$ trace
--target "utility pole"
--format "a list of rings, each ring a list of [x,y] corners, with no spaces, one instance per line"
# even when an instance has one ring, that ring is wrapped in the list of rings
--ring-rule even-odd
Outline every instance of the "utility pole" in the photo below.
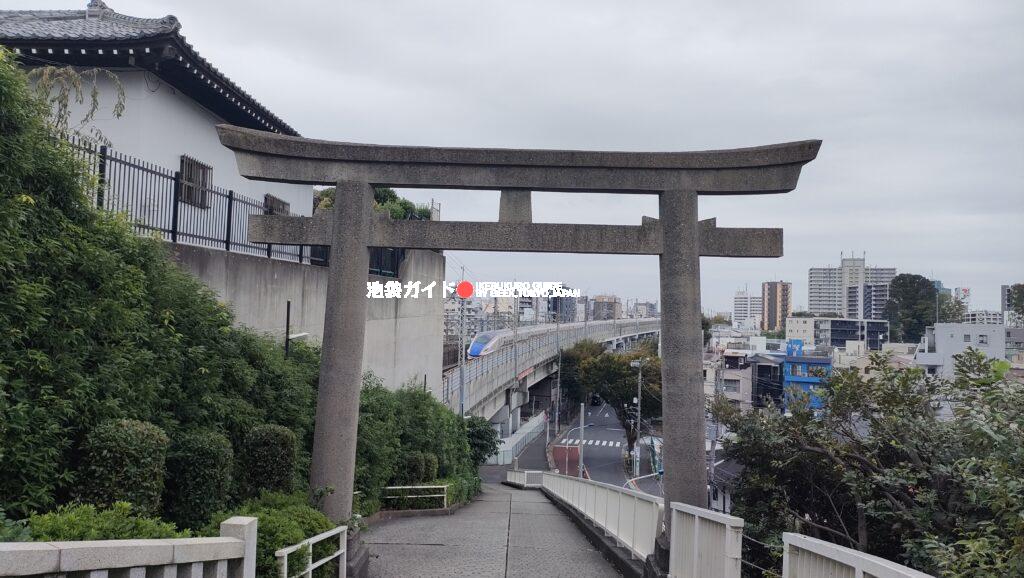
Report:
[[[578,477],[582,479],[584,470],[583,459],[583,449],[585,433],[584,421],[585,419],[585,406],[584,402],[580,402],[580,442],[578,456],[579,456],[578,469]]]
[[[634,444],[634,477],[639,476],[640,464],[639,466],[640,456],[639,442],[640,436],[640,429],[642,421],[642,363],[643,359],[638,359],[637,405],[636,440]]]
[[[631,366],[638,368],[637,395],[635,399],[637,416],[636,415],[635,429],[636,435],[633,450],[633,476],[638,478],[639,474],[640,451],[639,447],[640,429],[642,421],[642,415],[641,411],[642,403],[642,367],[643,357],[631,362]]]
[[[708,470],[710,481],[708,485],[715,484],[715,480],[716,446],[720,433],[719,429],[720,425],[717,416],[714,420],[714,431],[713,438],[710,442],[710,462]],[[720,356],[715,372],[715,398],[719,395],[722,390],[722,382],[724,370],[724,356]],[[712,492],[709,486],[709,493],[708,500],[711,505]]]
[[[460,416],[465,418],[465,409],[464,405],[465,399],[465,359],[466,355],[465,332],[465,299],[459,296],[460,302],[459,341],[459,375],[460,381],[459,396]],[[463,266],[461,270],[461,275],[460,282],[465,278],[465,267]]]
[[[557,360],[558,368],[558,372],[556,376],[556,401],[555,424],[555,428],[556,436],[559,430],[561,391],[560,381],[562,370],[562,350],[560,342],[560,313],[556,310],[555,316],[556,320],[556,339],[558,354]]]

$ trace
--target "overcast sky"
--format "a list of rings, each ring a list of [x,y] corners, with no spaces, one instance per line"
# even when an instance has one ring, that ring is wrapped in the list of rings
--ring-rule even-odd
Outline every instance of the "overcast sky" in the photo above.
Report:
[[[1024,2],[752,2],[456,1],[165,0],[158,1],[109,0],[109,6],[122,13],[150,17],[176,14],[189,41],[210,61],[306,137],[388,144],[675,151],[743,147],[806,139],[824,140],[818,159],[806,166],[794,193],[758,197],[701,197],[700,217],[717,217],[720,226],[784,227],[786,255],[780,259],[702,259],[702,298],[706,310],[730,310],[734,290],[775,278],[793,282],[797,307],[807,306],[807,267],[838,264],[841,252],[866,253],[868,264],[933,276],[948,285],[972,287],[974,308],[998,308],[999,285],[1024,279]],[[624,298],[659,299],[656,257],[508,254],[449,252],[449,279],[465,264],[472,280],[558,280],[593,294],[612,292]],[[535,221],[638,224],[642,215],[657,216],[656,197],[534,193]],[[444,220],[497,220],[497,192],[402,190],[415,202],[440,201]],[[82,8],[87,0],[1,1],[4,8]]]

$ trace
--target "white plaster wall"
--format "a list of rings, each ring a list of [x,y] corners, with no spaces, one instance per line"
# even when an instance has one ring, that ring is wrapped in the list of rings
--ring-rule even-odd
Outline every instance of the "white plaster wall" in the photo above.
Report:
[[[234,311],[236,323],[283,339],[286,304],[291,299],[291,334],[308,332],[312,341],[321,342],[326,304],[327,268],[179,244],[172,245],[175,258],[179,264],[213,290]],[[369,299],[363,361],[363,370],[372,370],[390,389],[396,389],[411,381],[421,385],[426,375],[427,388],[441,398],[443,308],[439,290],[433,299]],[[409,251],[402,265],[400,281],[419,280],[424,286],[432,281],[443,282],[445,268],[443,255],[430,251]],[[371,277],[381,281],[395,280],[379,277]]]
[[[111,113],[116,93],[111,80],[101,75],[98,83],[101,105],[92,123],[109,139],[114,150],[172,170],[179,169],[181,155],[186,154],[213,167],[213,184],[261,201],[267,192],[289,202],[292,214],[312,215],[312,186],[252,181],[239,176],[233,153],[219,142],[214,126],[225,121],[149,72],[126,69],[113,70],[125,90],[125,110],[121,117],[115,119]],[[86,111],[87,102],[72,108],[72,122],[80,120]]]

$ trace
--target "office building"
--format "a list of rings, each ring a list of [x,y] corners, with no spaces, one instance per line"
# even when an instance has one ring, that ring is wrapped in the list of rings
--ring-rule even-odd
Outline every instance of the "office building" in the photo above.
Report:
[[[598,295],[593,298],[592,307],[592,320],[609,320],[622,318],[622,305],[621,301],[617,296],[611,295]]]
[[[785,327],[785,320],[792,312],[792,284],[784,281],[770,281],[762,284],[762,311],[761,330],[766,331],[782,331]]]
[[[808,269],[808,311],[813,314],[838,314],[853,318],[881,319],[883,315],[884,304],[888,297],[888,285],[896,275],[896,268],[867,267],[863,257],[859,258],[841,256],[841,263],[839,267],[817,267]]]
[[[566,296],[564,297],[551,297],[547,298],[547,318],[549,322],[571,323],[576,321],[577,315],[577,309],[578,297]],[[565,289],[571,289],[569,286]]]
[[[739,329],[759,327],[760,323],[763,303],[761,295],[754,295],[745,290],[735,292],[732,316],[732,326]]]

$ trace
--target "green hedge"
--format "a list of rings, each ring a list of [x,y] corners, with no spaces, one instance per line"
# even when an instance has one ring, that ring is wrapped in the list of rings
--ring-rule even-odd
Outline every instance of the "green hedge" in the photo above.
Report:
[[[254,427],[246,436],[241,457],[243,484],[247,495],[258,495],[261,491],[290,492],[293,488],[296,466],[296,438],[294,433],[287,428],[274,424],[265,424]]]
[[[84,444],[84,454],[81,478],[80,497],[86,502],[99,505],[109,505],[115,502],[130,502],[139,513],[152,514],[159,512],[161,497],[164,489],[166,453],[169,441],[163,430],[152,424],[135,420],[122,419],[103,422],[90,432]]]
[[[62,506],[50,513],[32,515],[28,521],[28,527],[33,541],[71,541],[94,540],[174,538],[191,536],[188,531],[179,531],[174,525],[155,518],[137,514],[129,503],[118,502],[107,508],[99,508],[91,504]]]
[[[167,517],[181,527],[192,528],[204,526],[213,514],[227,507],[232,487],[232,475],[234,456],[230,442],[224,435],[216,432],[199,430],[180,434],[174,441],[168,456],[167,465],[168,476],[165,509]]]

